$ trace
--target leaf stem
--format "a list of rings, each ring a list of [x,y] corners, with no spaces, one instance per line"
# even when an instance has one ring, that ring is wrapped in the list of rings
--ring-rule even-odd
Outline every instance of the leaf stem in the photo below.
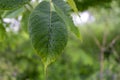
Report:
[[[32,5],[33,4],[28,3],[28,6],[32,9],[34,9]]]
[[[44,64],[44,72],[45,80],[47,80],[47,76],[48,78],[47,73],[47,65]]]

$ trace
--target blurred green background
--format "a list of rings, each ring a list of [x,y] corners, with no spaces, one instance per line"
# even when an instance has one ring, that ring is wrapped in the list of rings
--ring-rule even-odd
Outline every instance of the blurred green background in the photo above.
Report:
[[[47,72],[48,80],[99,80],[101,66],[100,68],[100,61],[104,67],[103,70],[103,80],[120,80],[120,1],[118,0],[99,0],[101,1],[95,0],[75,0],[78,8],[81,14],[85,12],[89,17],[86,22],[78,21],[79,24],[76,24],[80,30],[82,38],[82,42],[70,32],[69,33],[69,40],[66,48],[61,56],[53,63],[49,66]],[[30,3],[30,4],[18,9],[8,11],[4,11],[0,10],[0,14],[2,18],[0,22],[0,80],[44,80],[44,74],[43,65],[40,59],[40,58],[35,52],[32,47],[29,37],[27,29],[27,27],[29,15],[33,8],[38,4],[39,0],[35,0]],[[104,58],[103,61],[100,60],[101,55],[101,48],[104,48],[103,54]],[[73,15],[74,17],[77,15]]]

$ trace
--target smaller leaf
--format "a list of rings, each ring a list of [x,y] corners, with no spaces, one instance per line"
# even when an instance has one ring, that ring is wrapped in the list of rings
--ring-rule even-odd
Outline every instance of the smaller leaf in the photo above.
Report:
[[[68,3],[75,12],[78,13],[78,10],[74,1],[75,0],[67,0]]]
[[[31,0],[0,0],[0,9],[3,10],[8,10],[20,7],[29,2]]]
[[[27,32],[28,30],[28,23],[29,17],[31,12],[27,11],[25,11],[22,16],[21,25],[20,23],[21,27],[22,31],[23,31]]]
[[[6,31],[3,25],[1,23],[0,26],[0,42],[5,40],[6,36]]]
[[[24,8],[23,7],[19,9],[15,9],[7,11],[4,12],[3,17],[8,18],[14,18],[18,16],[24,12]]]
[[[0,16],[5,12],[2,10],[0,10]]]

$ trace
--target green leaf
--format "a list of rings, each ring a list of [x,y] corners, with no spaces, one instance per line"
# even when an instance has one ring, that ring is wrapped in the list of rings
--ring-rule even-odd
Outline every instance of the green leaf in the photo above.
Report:
[[[75,0],[67,0],[68,3],[74,11],[78,13],[78,10],[74,1]]]
[[[71,10],[70,6],[64,1],[62,0],[52,0],[53,4],[57,5],[66,15],[69,15],[69,13]],[[61,5],[62,5],[62,6],[61,7]]]
[[[57,12],[51,11],[51,6],[49,2],[44,1],[40,3],[35,9],[30,16],[29,23],[29,32],[30,36],[33,46],[37,53],[41,58],[41,59],[45,66],[50,64],[52,62],[61,54],[67,43],[67,38],[68,36],[66,27],[63,21],[56,13]]]
[[[0,0],[0,9],[5,10],[6,10],[12,9],[20,7],[25,4],[29,2],[31,0]]]
[[[31,12],[27,11],[25,11],[22,16],[21,25],[20,23],[21,26],[21,30],[27,32],[28,30],[28,23],[29,17]]]
[[[5,12],[2,10],[0,10],[0,16]]]
[[[70,8],[69,10],[67,6],[69,6],[67,5],[66,4],[64,1],[58,0],[53,0],[54,6],[55,9],[58,15],[62,18],[66,25],[67,26],[68,26],[73,33],[81,40],[81,37],[80,32],[78,28],[78,27],[75,26],[72,20],[72,18],[70,18],[68,14],[70,12]],[[66,5],[66,6],[60,6],[62,5]],[[66,10],[66,8],[67,8],[67,9]]]
[[[22,6],[22,8],[10,10],[9,11],[5,11],[3,15],[4,18],[15,18],[22,14],[24,12],[24,8]]]
[[[1,23],[0,26],[0,42],[5,40],[6,35],[6,31],[3,25]]]

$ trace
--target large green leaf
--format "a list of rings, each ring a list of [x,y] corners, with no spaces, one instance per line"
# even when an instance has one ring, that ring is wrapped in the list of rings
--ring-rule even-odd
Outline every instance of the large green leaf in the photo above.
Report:
[[[61,54],[67,43],[67,36],[68,36],[66,27],[63,21],[56,13],[57,12],[52,11],[51,6],[49,2],[44,1],[40,3],[35,9],[32,13],[29,20],[29,32],[32,43],[34,48],[38,54],[41,58],[43,62],[45,65],[49,65],[52,62]]]
[[[5,10],[7,10],[15,8],[20,7],[25,4],[29,2],[31,0],[0,0],[0,9]]]
[[[81,39],[80,33],[79,29],[75,26],[72,20],[72,17],[71,19],[68,13],[70,12],[70,8],[68,6],[64,1],[58,0],[53,0],[54,6],[57,13],[63,20],[65,22],[66,26],[68,26],[71,31],[80,39]],[[64,6],[61,6],[62,5]]]

